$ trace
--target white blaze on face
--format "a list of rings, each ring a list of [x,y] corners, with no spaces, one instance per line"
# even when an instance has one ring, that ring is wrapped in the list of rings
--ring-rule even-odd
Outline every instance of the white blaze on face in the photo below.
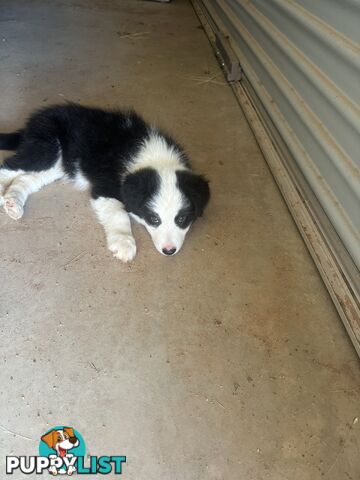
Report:
[[[190,227],[183,229],[178,227],[175,222],[175,218],[181,209],[187,206],[186,198],[184,199],[177,185],[177,181],[176,170],[187,170],[181,160],[181,155],[173,146],[169,146],[163,137],[154,132],[144,143],[142,148],[133,163],[129,169],[130,174],[142,168],[151,168],[155,170],[159,176],[160,180],[159,190],[151,200],[149,206],[151,210],[159,216],[161,224],[157,226],[151,226],[143,219],[134,214],[131,214],[138,222],[145,226],[150,235],[157,250],[161,253],[165,255],[164,250],[171,250],[175,249],[174,254],[179,251],[183,243],[186,234]]]
[[[176,173],[172,167],[167,168],[165,167],[159,172],[160,180],[160,185],[157,194],[153,197],[149,206],[159,217],[161,221],[160,226],[151,226],[145,223],[145,226],[152,238],[154,245],[160,253],[165,254],[164,249],[169,251],[175,248],[175,254],[179,251],[182,245],[189,227],[183,229],[177,226],[175,222],[175,218],[181,209],[187,206],[182,194],[177,185],[177,180]]]

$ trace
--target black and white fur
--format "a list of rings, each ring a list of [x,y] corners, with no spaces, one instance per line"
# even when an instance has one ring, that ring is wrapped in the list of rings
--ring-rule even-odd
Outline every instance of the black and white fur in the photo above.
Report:
[[[125,262],[133,260],[136,253],[136,245],[132,234],[129,213],[148,230],[157,249],[162,254],[171,255],[179,251],[192,222],[201,215],[209,199],[209,184],[202,176],[192,173],[187,157],[179,145],[167,135],[149,125],[135,112],[107,111],[70,104],[45,108],[36,112],[31,116],[23,130],[9,134],[0,134],[0,149],[16,150],[15,154],[6,159],[0,169],[0,203],[10,217],[17,220],[22,217],[24,206],[29,195],[50,183],[64,177],[74,182],[78,189],[90,189],[92,207],[105,231],[109,248],[117,258]]]

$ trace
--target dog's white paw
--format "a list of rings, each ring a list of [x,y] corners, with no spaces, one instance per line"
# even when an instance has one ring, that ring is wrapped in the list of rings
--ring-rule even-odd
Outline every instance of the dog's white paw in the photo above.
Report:
[[[17,220],[21,218],[23,214],[23,205],[16,198],[12,197],[4,197],[4,209],[8,216],[15,220]]]
[[[48,470],[50,474],[54,475],[55,477],[58,473],[58,472],[57,468],[53,465],[54,466],[50,466]]]
[[[136,252],[136,246],[135,241],[132,235],[121,234],[108,240],[108,246],[110,251],[113,252],[114,256],[124,262],[128,262],[134,259]]]
[[[76,473],[76,468],[74,466],[70,465],[69,466],[67,471],[67,475],[72,475],[75,471]]]

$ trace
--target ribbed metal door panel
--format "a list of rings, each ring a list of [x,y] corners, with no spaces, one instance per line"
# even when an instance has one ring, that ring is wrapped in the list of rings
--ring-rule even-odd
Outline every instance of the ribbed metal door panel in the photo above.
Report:
[[[217,26],[227,35],[245,74],[292,154],[297,164],[319,201],[356,265],[360,268],[360,81],[360,48],[358,43],[360,35],[360,0],[297,0],[202,0]]]

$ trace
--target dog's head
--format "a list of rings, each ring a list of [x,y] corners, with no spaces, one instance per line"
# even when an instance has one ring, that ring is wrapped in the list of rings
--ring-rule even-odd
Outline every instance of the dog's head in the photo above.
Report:
[[[64,427],[63,429],[55,429],[50,431],[46,434],[41,437],[41,440],[45,442],[49,447],[57,452],[58,456],[63,457],[66,455],[67,451],[78,446],[79,445],[79,441],[76,436],[73,429],[68,427]]]
[[[141,223],[145,226],[150,235],[157,250],[164,255],[172,255],[178,252],[182,246],[187,232],[197,217],[201,216],[210,196],[208,182],[200,175],[195,174],[185,168],[176,170],[170,166],[161,169],[143,168],[127,175],[123,185],[123,202],[127,210]]]

